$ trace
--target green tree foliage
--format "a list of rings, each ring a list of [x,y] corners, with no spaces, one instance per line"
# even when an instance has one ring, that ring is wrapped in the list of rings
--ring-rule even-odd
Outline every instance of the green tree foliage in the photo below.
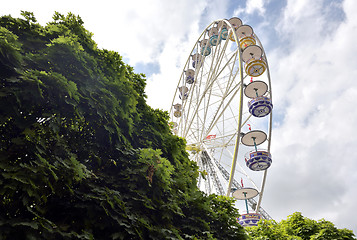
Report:
[[[251,227],[247,229],[248,234],[250,239],[258,240],[351,240],[356,239],[354,235],[352,230],[344,229],[339,229],[335,227],[333,223],[330,222],[323,219],[318,221],[312,220],[308,218],[302,216],[302,214],[298,212],[288,216],[287,220],[283,220],[277,224],[274,220],[264,220],[260,221],[257,227]]]
[[[64,15],[55,12],[53,21],[42,27],[31,12],[22,12],[24,19],[16,19],[6,15],[0,18],[0,194],[0,239],[246,239],[245,233],[235,220],[238,215],[231,199],[214,195],[206,196],[196,188],[197,165],[188,159],[184,140],[171,134],[168,124],[168,113],[153,109],[146,104],[144,75],[134,73],[133,68],[125,64],[118,53],[97,48],[91,33],[84,28],[81,18],[72,14]]]

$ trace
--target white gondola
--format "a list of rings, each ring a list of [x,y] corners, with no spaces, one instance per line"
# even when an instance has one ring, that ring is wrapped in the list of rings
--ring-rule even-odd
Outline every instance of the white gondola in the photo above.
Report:
[[[220,35],[220,40],[226,40],[228,36],[228,29],[227,25],[225,21],[219,21],[217,25],[219,35]]]
[[[182,100],[186,100],[188,97],[188,88],[186,86],[183,86],[179,87],[179,93],[180,91],[179,98]]]
[[[263,51],[262,50],[259,46],[255,45],[251,45],[247,47],[243,51],[242,55],[242,59],[245,63],[245,70],[247,74],[248,75],[252,77],[257,77],[263,74],[267,68],[266,63],[262,58]]]
[[[187,69],[189,70],[185,71],[186,78],[186,82],[187,84],[191,84],[195,82],[194,81],[195,71],[191,69]]]
[[[182,110],[182,104],[178,103],[176,104],[173,105],[173,106],[175,110],[180,111]]]
[[[257,44],[256,43],[256,41],[254,35],[253,29],[248,25],[242,25],[236,30],[236,34],[239,40],[239,42],[241,50],[243,50],[249,46]]]
[[[230,29],[229,38],[231,41],[235,41],[233,32],[237,30],[242,24],[242,23],[241,19],[240,19],[236,17],[231,17],[233,18],[229,19],[229,23],[232,25],[233,29]]]
[[[205,39],[200,42],[201,54],[204,56],[208,56],[211,52],[211,46],[210,48],[209,40],[207,39]]]
[[[174,111],[174,115],[176,118],[180,118],[182,116],[182,112],[180,111]]]
[[[272,162],[271,156],[269,152],[264,150],[259,150],[258,151],[257,146],[263,143],[267,140],[267,136],[266,133],[260,130],[253,130],[243,135],[242,139],[241,140],[242,144],[243,144],[247,146],[254,146],[255,148],[256,149],[250,152],[245,156],[246,164],[251,170],[256,171],[265,170],[270,167],[270,166]]]
[[[198,68],[202,65],[203,61],[202,59],[202,55],[198,53],[194,54],[192,56],[192,65],[194,68]]]
[[[210,45],[215,46],[220,43],[221,38],[218,38],[218,28],[216,27],[214,27],[210,29],[209,32],[208,31]]]

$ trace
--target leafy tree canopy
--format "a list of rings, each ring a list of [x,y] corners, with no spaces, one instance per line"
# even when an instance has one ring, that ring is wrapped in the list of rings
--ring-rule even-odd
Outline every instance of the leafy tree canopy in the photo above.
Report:
[[[301,215],[300,211],[288,216],[287,220],[283,220],[277,224],[274,220],[264,220],[260,221],[257,227],[253,227],[247,228],[249,239],[260,240],[351,240],[356,239],[354,235],[352,230],[344,229],[339,229],[335,227],[333,223],[330,222],[323,219],[318,221],[312,220]]]
[[[239,214],[233,206],[233,199],[204,194],[196,188],[197,165],[188,159],[184,140],[171,134],[168,124],[168,113],[153,109],[146,104],[145,87],[145,76],[134,72],[133,68],[124,63],[119,53],[98,48],[90,33],[84,27],[81,18],[70,13],[66,16],[56,12],[52,21],[45,26],[39,25],[31,12],[22,12],[24,20],[3,15],[0,19],[0,184],[0,239],[245,239],[246,235],[235,219]]]

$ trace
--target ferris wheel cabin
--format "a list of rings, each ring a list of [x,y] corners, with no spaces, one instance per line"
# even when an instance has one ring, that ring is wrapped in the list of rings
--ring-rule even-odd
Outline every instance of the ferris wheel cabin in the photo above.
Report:
[[[188,97],[188,91],[189,91],[188,87],[184,86],[180,86],[182,87],[179,87],[179,93],[180,91],[179,98],[182,100],[186,100]]]
[[[210,47],[209,40],[207,39],[205,39],[200,42],[201,53],[203,56],[207,56],[211,53],[211,49]]]
[[[259,117],[259,118],[267,116],[272,110],[273,106],[270,98],[266,96],[263,96],[267,93],[268,89],[268,85],[265,82],[261,81],[253,81],[245,87],[244,92],[244,93],[247,97],[252,99],[248,102],[248,104],[249,112],[255,117]]]
[[[186,83],[189,84],[193,84],[195,79],[194,80],[195,71],[191,69],[187,69],[189,70],[185,71],[186,79]]]
[[[234,35],[233,32],[237,30],[242,24],[242,23],[241,19],[240,19],[236,17],[233,17],[230,19],[229,20],[230,25],[231,23],[232,29],[230,29],[229,38],[231,41],[235,41]]]
[[[243,214],[238,218],[238,222],[241,226],[246,227],[248,227],[257,226],[259,221],[260,221],[261,217],[261,215],[257,213],[246,213],[248,214]]]
[[[192,56],[192,64],[193,68],[199,68],[203,62],[202,59],[202,55],[198,53],[197,53],[193,55]]]
[[[248,46],[255,45],[256,43],[256,41],[254,36],[252,27],[248,25],[242,25],[236,30],[236,34],[239,40],[240,47],[243,52]]]
[[[210,45],[215,46],[220,43],[220,39],[218,37],[218,28],[216,27],[214,27],[210,29],[208,33],[209,37],[209,41]]]

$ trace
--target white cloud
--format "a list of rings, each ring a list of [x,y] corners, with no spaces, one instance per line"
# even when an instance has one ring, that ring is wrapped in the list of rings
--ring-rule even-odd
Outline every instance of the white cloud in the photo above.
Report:
[[[258,15],[262,16],[264,15],[266,10],[264,5],[268,1],[260,0],[247,0],[245,8],[239,7],[236,9],[235,10],[233,14],[235,16],[240,16],[243,14],[249,14],[249,15],[257,13]]]
[[[159,108],[165,110],[169,110],[171,106],[172,100],[185,63],[198,38],[203,30],[200,25],[208,26],[213,20],[221,19],[225,16],[226,4],[224,1],[207,4],[205,1],[196,1],[194,6],[191,1],[187,1],[184,7],[176,7],[180,21],[178,21],[176,25],[170,29],[161,50],[156,59],[160,67],[160,72],[152,75],[148,78],[148,82],[146,90],[148,97],[148,103],[155,108]],[[190,9],[189,15],[187,17],[187,10]],[[156,94],[160,88],[160,95]]]
[[[136,0],[123,2],[111,1],[102,1],[99,5],[97,1],[72,1],[66,0],[62,1],[60,5],[52,5],[42,0],[35,3],[27,1],[18,1],[16,5],[13,2],[1,7],[0,14],[11,14],[16,17],[20,16],[20,10],[32,11],[35,15],[41,24],[51,21],[55,11],[65,14],[69,12],[80,15],[84,21],[88,30],[94,33],[94,38],[100,47],[117,51],[129,60],[129,64],[134,65],[139,62],[146,63],[151,63],[157,61],[159,54],[168,38],[174,36],[178,41],[183,38],[187,37],[189,26],[199,18],[207,4],[204,0],[193,1],[164,1],[160,0],[146,1]]]
[[[247,0],[246,5],[246,10],[248,14],[251,14],[255,12],[258,12],[259,15],[263,15],[265,13],[264,2],[263,0]]]
[[[270,181],[265,200],[270,204],[279,204],[282,200],[285,207],[276,211],[281,219],[294,211],[302,211],[305,216],[312,218],[325,218],[335,223],[340,227],[345,227],[356,230],[357,222],[350,217],[357,194],[353,184],[356,180],[357,157],[354,153],[354,147],[357,143],[357,112],[354,107],[357,94],[357,83],[354,79],[357,75],[357,47],[353,42],[357,35],[357,17],[353,12],[357,10],[357,2],[348,0],[343,3],[343,9],[346,15],[346,20],[335,19],[334,26],[334,31],[327,27],[331,21],[328,14],[323,14],[329,12],[328,8],[336,6],[325,4],[321,1],[288,1],[283,17],[277,27],[288,45],[279,47],[269,56],[273,80],[275,111],[286,114],[273,132],[273,151],[274,161],[269,175]],[[345,206],[349,206],[350,211],[342,210]]]

